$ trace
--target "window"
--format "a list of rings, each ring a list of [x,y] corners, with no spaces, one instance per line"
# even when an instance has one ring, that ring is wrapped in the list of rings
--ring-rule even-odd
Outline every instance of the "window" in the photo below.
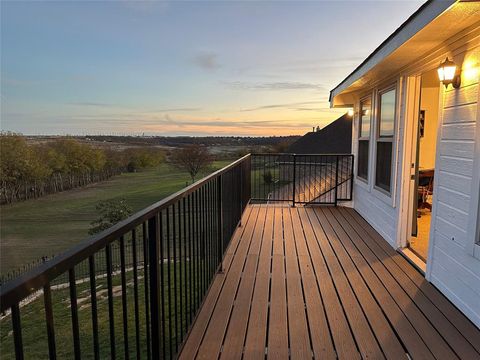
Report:
[[[359,129],[358,146],[358,154],[357,177],[358,177],[368,181],[369,153],[370,130],[371,126],[371,98],[363,100],[360,104]]]
[[[396,95],[396,91],[394,87],[379,93],[378,109],[377,114],[377,127],[378,133],[377,137],[376,156],[375,186],[389,193],[391,192],[392,165],[393,149],[393,143],[395,119]]]

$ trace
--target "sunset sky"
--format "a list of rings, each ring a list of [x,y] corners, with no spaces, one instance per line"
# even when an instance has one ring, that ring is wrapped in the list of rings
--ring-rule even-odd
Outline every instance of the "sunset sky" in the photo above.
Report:
[[[303,134],[316,125],[325,126],[345,111],[329,109],[328,92],[346,76],[391,33],[421,5],[422,1],[385,2],[333,1],[286,2],[282,1],[150,2],[91,1],[86,2],[1,2],[1,129],[29,134],[133,134],[164,135],[274,135]]]

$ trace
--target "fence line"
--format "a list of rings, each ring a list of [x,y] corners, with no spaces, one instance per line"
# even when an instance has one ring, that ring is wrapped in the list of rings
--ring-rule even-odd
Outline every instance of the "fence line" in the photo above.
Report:
[[[82,173],[68,174],[56,174],[45,180],[26,181],[13,184],[9,184],[2,182],[0,186],[0,204],[12,203],[43,197],[43,196],[77,188],[107,180],[116,175],[118,175],[126,170],[123,168],[115,168],[113,169],[106,169],[99,171],[90,171]]]

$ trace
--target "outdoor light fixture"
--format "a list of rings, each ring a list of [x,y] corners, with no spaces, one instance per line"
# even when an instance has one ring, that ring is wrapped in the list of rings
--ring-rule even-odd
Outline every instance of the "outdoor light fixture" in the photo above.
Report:
[[[354,111],[352,110],[348,110],[347,114],[350,118],[351,117],[354,115]]]
[[[440,65],[437,71],[438,71],[439,80],[445,85],[446,89],[450,83],[455,88],[459,88],[461,80],[460,76],[457,72],[457,68],[456,64],[447,57]]]

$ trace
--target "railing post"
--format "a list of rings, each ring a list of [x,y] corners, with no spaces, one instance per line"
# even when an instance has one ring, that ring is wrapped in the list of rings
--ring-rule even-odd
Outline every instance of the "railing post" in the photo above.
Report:
[[[219,252],[218,255],[219,269],[219,273],[223,273],[223,248],[224,244],[223,237],[223,206],[222,201],[223,203],[222,196],[222,174],[217,179],[217,233],[218,248]]]
[[[353,193],[354,175],[354,155],[350,155],[351,157],[351,164],[350,181],[350,195],[349,199],[352,200],[353,200]]]
[[[336,207],[337,206],[338,200],[338,164],[338,154],[336,157],[336,162],[335,179],[335,197],[334,201]]]
[[[292,207],[295,207],[296,186],[296,154],[292,154],[293,156],[293,190],[292,203]]]
[[[240,176],[239,174],[240,188],[239,205],[239,209],[240,219],[238,223],[238,226],[241,227],[242,225],[242,221],[243,203],[243,199],[244,193],[243,195],[244,189],[244,174],[243,163],[237,168],[239,168]]]
[[[252,179],[251,175],[252,169],[252,156],[251,153],[246,163],[246,176],[245,180],[247,193],[246,194],[245,200],[243,205],[244,207],[249,202],[250,202],[252,194]],[[243,207],[242,206],[242,211],[243,209]]]
[[[150,313],[151,335],[151,351],[153,359],[158,359],[162,357],[161,346],[161,317],[160,313],[161,305],[160,268],[160,238],[159,219],[160,213],[148,220],[148,244],[149,266],[150,292],[149,296],[150,300]],[[162,260],[162,267],[163,265],[163,258]]]

